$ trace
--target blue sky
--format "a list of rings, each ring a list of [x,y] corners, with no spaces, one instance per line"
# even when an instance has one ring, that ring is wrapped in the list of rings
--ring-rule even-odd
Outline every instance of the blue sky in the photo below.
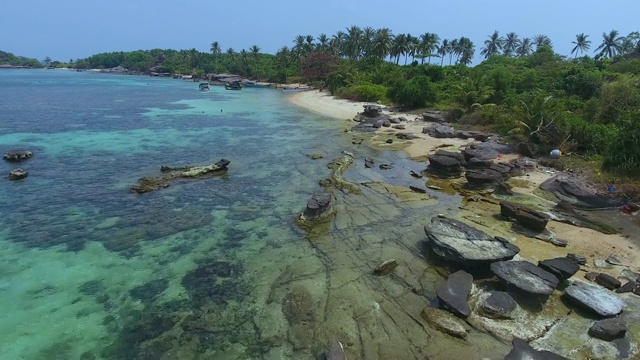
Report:
[[[599,45],[602,32],[616,29],[623,35],[640,30],[637,16],[640,12],[640,0],[538,0],[532,1],[500,0],[449,0],[445,1],[413,0],[325,0],[319,1],[297,0],[232,0],[228,1],[210,0],[128,0],[98,1],[90,0],[26,0],[22,1],[0,0],[0,49],[19,55],[41,59],[48,56],[55,60],[83,58],[99,52],[160,48],[208,50],[212,41],[218,41],[224,51],[231,46],[237,51],[257,44],[263,52],[274,53],[283,45],[292,46],[295,35],[315,35],[325,33],[329,36],[352,25],[391,28],[395,34],[408,33],[417,36],[425,32],[435,32],[442,38],[469,37],[476,45],[476,58],[486,37],[497,29],[502,35],[513,30],[522,37],[545,34],[552,39],[556,52],[566,55],[570,53],[575,35],[582,32],[590,35],[593,50]]]

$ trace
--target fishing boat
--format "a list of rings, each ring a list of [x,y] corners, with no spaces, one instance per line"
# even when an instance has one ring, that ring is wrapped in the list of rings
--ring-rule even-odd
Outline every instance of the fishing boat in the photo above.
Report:
[[[199,89],[202,91],[206,91],[210,90],[209,84],[207,83],[200,83],[199,85]]]
[[[260,84],[253,82],[248,82],[244,84],[245,87],[260,88],[266,88],[269,86],[266,84]]]
[[[225,84],[225,89],[227,90],[241,90],[242,86],[242,84],[238,81],[234,81],[234,82]]]
[[[285,92],[291,92],[306,91],[310,89],[309,87],[297,87],[293,88],[286,88],[281,91]]]

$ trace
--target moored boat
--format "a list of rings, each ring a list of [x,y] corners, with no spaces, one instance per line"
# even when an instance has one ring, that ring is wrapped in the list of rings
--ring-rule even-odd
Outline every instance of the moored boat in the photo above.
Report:
[[[242,85],[240,82],[236,81],[235,82],[229,83],[226,84],[225,87],[226,90],[241,90],[242,86]]]
[[[200,83],[199,85],[199,89],[202,91],[206,91],[210,90],[209,84],[207,83]]]
[[[294,88],[286,88],[281,91],[285,92],[289,92],[306,91],[311,89],[308,87],[296,87]]]
[[[244,83],[244,87],[262,88],[267,88],[268,86],[268,84],[260,84],[253,82],[246,82],[248,83]]]

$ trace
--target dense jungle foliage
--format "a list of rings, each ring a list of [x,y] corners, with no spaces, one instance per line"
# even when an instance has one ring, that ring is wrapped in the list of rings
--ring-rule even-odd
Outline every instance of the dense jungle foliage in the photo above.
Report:
[[[142,72],[163,72],[175,74],[236,73],[249,78],[283,83],[304,82],[319,86],[326,86],[333,95],[348,99],[397,105],[406,109],[434,108],[449,111],[453,120],[461,124],[495,130],[510,136],[517,141],[527,141],[542,152],[556,147],[566,152],[581,153],[599,161],[606,169],[633,174],[640,174],[640,34],[636,32],[623,36],[614,30],[602,34],[601,42],[595,49],[593,58],[586,55],[591,49],[591,41],[585,33],[576,35],[570,57],[554,53],[552,40],[544,35],[521,38],[513,32],[502,37],[497,31],[487,37],[480,50],[483,61],[474,67],[469,66],[475,55],[475,45],[469,38],[441,39],[434,33],[425,33],[418,37],[407,34],[393,35],[390,29],[361,28],[353,26],[330,37],[322,33],[318,37],[298,35],[294,40],[292,48],[284,46],[274,55],[261,53],[256,45],[238,52],[231,48],[223,52],[218,42],[212,42],[209,54],[191,50],[161,50],[103,53],[69,63],[51,62],[46,65],[82,68],[110,68],[118,66]]]

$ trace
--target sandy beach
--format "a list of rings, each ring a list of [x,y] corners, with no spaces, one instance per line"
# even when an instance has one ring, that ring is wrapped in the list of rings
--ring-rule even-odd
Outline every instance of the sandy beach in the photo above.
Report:
[[[609,255],[615,255],[634,269],[640,268],[640,251],[630,238],[623,235],[605,235],[596,231],[551,221],[548,226],[556,233],[558,238],[566,239],[571,245],[564,249],[538,241],[520,241],[519,245],[523,246],[521,256],[536,262],[543,257],[566,256],[567,253],[574,252],[584,255],[590,262],[596,259],[604,259]],[[434,138],[422,132],[423,127],[430,125],[415,114],[393,112],[383,107],[383,113],[395,117],[404,117],[408,120],[402,123],[406,129],[381,128],[371,137],[370,144],[376,147],[405,150],[413,160],[427,162],[427,156],[440,149],[457,151],[475,141],[471,139],[465,140],[454,138]],[[307,91],[292,95],[289,99],[293,104],[328,117],[341,120],[352,119],[369,103],[338,99],[325,92]],[[531,196],[537,197],[534,193],[541,183],[554,176],[558,173],[551,169],[541,168],[519,178],[529,185],[520,188],[514,185],[514,191]],[[471,216],[490,216],[490,212],[499,211],[499,207],[493,206],[490,211],[468,208],[461,211],[459,219],[463,221]],[[400,140],[396,138],[395,133],[413,134],[416,138],[412,140]],[[501,157],[497,162],[505,162],[515,159],[518,155],[510,154]],[[598,270],[617,275],[618,268]],[[511,233],[512,237],[524,239],[522,236]],[[393,139],[393,144],[386,143],[386,139]],[[493,229],[480,227],[491,233]],[[509,235],[502,232],[502,236]]]

